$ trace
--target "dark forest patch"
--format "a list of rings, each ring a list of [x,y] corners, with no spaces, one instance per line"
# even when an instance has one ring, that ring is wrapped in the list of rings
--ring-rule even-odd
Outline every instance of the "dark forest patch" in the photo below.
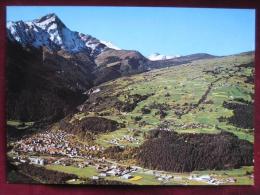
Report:
[[[247,68],[251,68],[249,67],[253,68],[254,67],[254,63],[250,62],[250,63],[241,64],[236,66],[236,67]]]
[[[73,174],[69,174],[61,172],[50,170],[48,170],[43,167],[27,164],[21,164],[17,166],[17,170],[23,174],[27,177],[29,177],[29,176],[36,179],[42,183],[53,184],[66,184],[66,181],[73,179],[77,179],[78,177],[78,176]]]
[[[169,105],[165,103],[160,103],[154,102],[150,104],[149,107],[151,109],[166,110],[166,111],[170,109],[170,106]]]
[[[144,106],[141,110],[142,114],[150,114],[151,112],[151,110],[149,108],[145,107]]]
[[[246,76],[246,78],[245,83],[254,84],[254,76],[250,75],[252,76]]]
[[[135,158],[136,155],[139,149],[134,147],[125,147],[123,148],[119,146],[111,146],[107,148],[106,148],[103,155],[107,158],[118,160],[123,160]]]
[[[253,122],[254,114],[253,108],[253,104],[250,102],[243,101],[243,103],[232,102],[228,102],[224,101],[222,106],[228,109],[233,110],[234,113],[233,116],[232,116],[228,118],[221,118],[222,121],[226,120],[230,123],[236,126],[241,128],[252,129],[254,128]]]
[[[145,100],[151,96],[155,94],[145,94],[147,95],[134,94],[129,96],[127,101],[125,102],[118,102],[117,106],[117,110],[118,109],[124,112],[130,112],[134,110],[138,103]]]
[[[155,95],[153,94],[142,95],[138,94],[130,95],[126,96],[127,98],[127,100],[125,102],[118,100],[119,99],[115,96],[104,96],[100,95],[96,94],[98,95],[92,95],[84,104],[82,108],[82,111],[86,112],[91,111],[99,112],[113,107],[123,112],[130,112],[134,110],[138,103],[145,100],[152,95]]]
[[[254,84],[254,73],[253,75],[247,76],[244,75],[246,79],[245,78],[245,83]],[[249,63],[237,65],[237,67],[242,68],[254,68],[254,63],[250,62],[252,63]]]
[[[32,178],[25,175],[19,172],[16,166],[12,164],[11,165],[11,160],[10,162],[8,158],[6,166],[7,172],[7,178],[8,182],[13,183],[36,183],[38,182],[32,179]]]
[[[10,140],[15,141],[20,139],[24,136],[28,136],[34,133],[35,132],[31,129],[19,129],[15,127],[8,125],[6,126],[7,132],[7,140],[12,141]]]
[[[87,112],[91,111],[98,112],[105,110],[109,108],[114,107],[117,105],[119,101],[117,97],[113,96],[107,96],[97,95],[93,95],[83,104],[82,111]]]
[[[23,123],[23,122],[18,125],[12,125],[6,124],[6,136],[8,141],[17,141],[23,138],[32,136],[34,134],[38,132],[44,131],[49,128],[48,121],[47,122],[42,120],[43,121],[34,122],[34,124],[32,125],[28,125],[25,123]]]
[[[75,134],[88,133],[98,134],[101,133],[110,132],[114,131],[123,126],[123,124],[119,124],[119,123],[113,120],[108,119],[100,117],[88,117],[81,120],[77,120],[73,122],[73,124],[67,123],[69,122],[61,121],[60,124],[61,128],[63,127],[68,131]]]
[[[140,151],[137,157],[139,164],[147,168],[167,171],[184,172],[188,172],[196,170],[220,170],[232,168],[239,168],[240,166],[253,165],[253,146],[249,141],[241,140],[233,134],[226,132],[222,132],[219,134],[179,134],[171,132],[155,130],[152,130],[147,137],[148,138],[139,149]]]
[[[165,111],[161,109],[155,113],[155,115],[159,115],[160,117],[160,119],[162,119],[166,117],[167,116],[167,112],[165,112]]]
[[[134,185],[134,184],[126,182],[119,181],[113,180],[107,180],[103,178],[99,178],[98,180],[94,180],[89,178],[86,178],[82,179],[84,182],[84,184],[91,185]]]
[[[149,107],[151,109],[157,109],[159,110],[155,112],[155,115],[159,115],[160,117],[160,119],[162,119],[166,117],[167,116],[167,112],[165,111],[170,110],[170,106],[168,104],[164,103],[158,103],[154,102],[150,104]]]
[[[141,121],[142,120],[142,116],[137,116],[133,117],[130,118],[134,119],[137,123],[137,121]]]

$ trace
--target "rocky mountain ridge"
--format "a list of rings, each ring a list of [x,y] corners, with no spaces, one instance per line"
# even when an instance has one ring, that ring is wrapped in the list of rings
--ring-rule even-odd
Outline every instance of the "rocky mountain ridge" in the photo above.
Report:
[[[74,31],[72,31],[66,27],[64,23],[60,20],[58,16],[52,13],[35,20],[27,22],[22,21],[12,22],[7,22],[7,32],[8,38],[12,41],[16,41],[25,46],[31,45],[37,48],[44,46],[53,51],[61,50],[61,49],[71,53],[82,52],[88,52],[91,56],[100,54],[104,50],[108,48],[108,47],[97,39],[89,35],[85,35],[85,34]]]

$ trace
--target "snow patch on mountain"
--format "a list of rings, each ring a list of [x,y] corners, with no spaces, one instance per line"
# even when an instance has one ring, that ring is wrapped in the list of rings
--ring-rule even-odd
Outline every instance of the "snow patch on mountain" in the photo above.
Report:
[[[176,58],[176,57],[180,57],[180,55],[170,55],[172,56],[168,55],[164,55],[157,53],[153,53],[155,54],[152,54],[149,56],[148,57],[149,60],[153,61],[164,60]]]
[[[122,49],[114,45],[112,42],[108,41],[100,40],[101,44],[102,43],[108,47],[112,49],[118,50],[122,50]]]

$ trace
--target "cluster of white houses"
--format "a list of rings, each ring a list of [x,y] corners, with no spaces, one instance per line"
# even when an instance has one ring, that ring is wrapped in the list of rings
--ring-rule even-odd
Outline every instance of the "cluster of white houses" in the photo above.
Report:
[[[128,135],[124,135],[123,137],[119,138],[115,138],[109,141],[110,144],[116,145],[120,146],[118,145],[123,145],[120,143],[124,142],[127,142],[132,143],[139,144],[139,140],[136,138],[132,136]]]
[[[96,165],[96,168],[99,173],[99,175],[93,176],[92,180],[93,179],[97,179],[101,177],[114,176],[121,177],[123,179],[129,179],[133,177],[131,174],[132,173],[137,171],[139,169],[136,167],[125,167],[119,166],[112,164],[110,166],[106,165],[102,165],[98,164],[100,165]]]
[[[200,176],[192,174],[193,175],[190,175],[188,179],[191,180],[203,182],[213,185],[218,185],[226,183],[235,183],[236,181],[236,179],[232,178],[232,177],[220,179],[217,179],[212,176],[208,175],[202,175]]]
[[[99,146],[93,145],[94,146],[85,145],[81,143],[77,142],[72,144],[70,140],[69,139],[74,135],[60,131],[54,132],[56,133],[50,132],[40,133],[31,137],[21,140],[17,143],[15,150],[18,151],[26,153],[31,152],[46,154],[55,155],[65,155],[71,157],[83,157],[83,155],[81,151],[100,151],[104,150],[104,148]]]

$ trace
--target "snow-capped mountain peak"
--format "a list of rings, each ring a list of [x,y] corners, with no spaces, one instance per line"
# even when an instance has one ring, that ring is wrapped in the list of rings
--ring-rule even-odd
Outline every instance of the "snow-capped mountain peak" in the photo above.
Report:
[[[65,25],[56,14],[52,13],[47,15],[46,15],[38,19],[34,20],[33,19],[33,23],[35,23],[35,24],[43,29],[47,30],[48,28],[48,30],[56,28],[63,28],[67,27]]]
[[[152,54],[149,56],[148,57],[149,60],[153,61],[164,60],[176,58],[176,57],[180,57],[180,55],[170,55],[172,56],[168,55],[164,55],[157,53],[153,53],[155,54]]]
[[[40,18],[27,22],[22,21],[12,22],[7,22],[7,35],[11,41],[15,41],[19,43],[24,46],[30,45],[38,48],[43,46],[47,47],[52,50],[57,50],[62,49],[66,51],[74,53],[77,52],[85,51],[89,52],[91,56],[95,56],[99,54],[108,47],[108,46],[92,36],[73,31],[67,28],[65,25],[56,14],[51,13]]]

